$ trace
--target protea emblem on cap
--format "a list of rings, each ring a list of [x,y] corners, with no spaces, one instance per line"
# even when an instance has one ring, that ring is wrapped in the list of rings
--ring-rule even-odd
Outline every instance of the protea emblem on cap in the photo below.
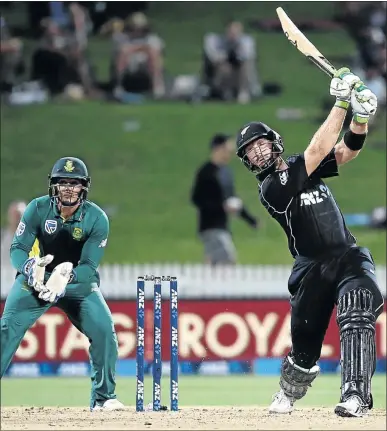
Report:
[[[65,171],[68,172],[73,172],[75,168],[73,162],[71,160],[67,160],[64,166]]]

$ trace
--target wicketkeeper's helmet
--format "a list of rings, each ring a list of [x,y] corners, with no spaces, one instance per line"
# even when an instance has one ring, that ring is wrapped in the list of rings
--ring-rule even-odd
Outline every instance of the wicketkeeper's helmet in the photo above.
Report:
[[[57,183],[61,180],[66,179],[78,179],[83,186],[76,203],[86,200],[91,184],[91,179],[88,173],[87,167],[83,161],[74,157],[65,157],[58,160],[54,165],[50,174],[48,175],[49,195],[54,198],[59,198]],[[69,204],[61,202],[65,206]]]

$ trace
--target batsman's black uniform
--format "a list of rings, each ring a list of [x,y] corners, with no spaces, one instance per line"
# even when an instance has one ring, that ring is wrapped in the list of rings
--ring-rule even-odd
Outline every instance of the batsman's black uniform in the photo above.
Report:
[[[291,295],[291,320],[292,350],[290,354],[295,364],[305,369],[311,369],[319,359],[323,341],[335,304],[337,304],[337,320],[340,330],[343,373],[342,374],[342,395],[346,397],[351,393],[359,393],[371,407],[372,399],[370,388],[370,377],[374,373],[376,360],[375,344],[372,340],[375,332],[375,323],[383,307],[383,298],[377,285],[373,259],[368,249],[356,246],[356,240],[347,228],[342,214],[332,194],[322,179],[338,175],[338,169],[333,149],[309,178],[308,176],[303,155],[292,156],[286,160],[288,169],[257,176],[260,181],[259,190],[260,200],[270,214],[283,228],[288,238],[289,249],[295,260],[288,284],[288,288]],[[344,364],[356,364],[350,368]]]

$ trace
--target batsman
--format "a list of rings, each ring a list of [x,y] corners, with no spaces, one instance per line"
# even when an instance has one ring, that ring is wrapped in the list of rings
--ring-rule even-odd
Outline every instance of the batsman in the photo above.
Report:
[[[90,345],[89,351],[91,367],[91,389],[90,410],[119,410],[124,408],[123,404],[117,400],[115,393],[115,369],[118,352],[118,344],[111,313],[100,291],[100,277],[97,269],[102,259],[109,235],[109,221],[104,211],[87,198],[91,182],[85,162],[73,157],[65,157],[56,162],[49,177],[47,195],[32,200],[27,207],[17,228],[10,250],[12,264],[17,272],[15,281],[6,301],[1,321],[1,378],[6,371],[27,330],[34,324],[41,315],[54,306],[58,307],[64,312],[75,327],[89,339]]]
[[[258,122],[251,122],[242,127],[237,137],[237,154],[243,163],[257,178],[260,201],[268,212],[280,225],[287,236],[289,250],[295,260],[288,284],[291,307],[291,330],[292,346],[282,363],[279,390],[274,396],[269,410],[273,413],[291,413],[295,402],[304,397],[320,370],[317,363],[320,357],[323,342],[335,305],[337,306],[336,319],[340,334],[341,350],[341,399],[334,409],[337,415],[347,417],[362,417],[373,407],[371,380],[376,366],[375,324],[383,308],[383,298],[377,284],[374,262],[369,250],[358,245],[356,240],[347,227],[342,213],[324,179],[339,175],[339,166],[349,162],[360,154],[366,141],[370,116],[375,114],[377,107],[377,97],[349,69],[343,68],[337,71],[330,84],[330,94],[336,97],[335,104],[325,121],[315,133],[303,154],[294,155],[285,159],[281,158],[284,148],[281,136],[265,124]],[[354,115],[348,131],[339,139],[346,113],[351,104]]]

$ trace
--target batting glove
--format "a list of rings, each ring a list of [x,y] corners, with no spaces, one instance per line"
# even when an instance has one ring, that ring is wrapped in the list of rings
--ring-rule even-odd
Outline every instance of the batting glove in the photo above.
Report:
[[[331,81],[330,86],[330,94],[336,97],[336,101],[335,106],[340,107],[344,109],[348,109],[350,104],[352,88],[356,85],[356,83],[360,82],[360,78],[352,73],[350,71],[348,68],[340,68],[335,74]]]
[[[351,103],[354,114],[353,118],[355,122],[362,124],[368,123],[370,115],[375,115],[377,108],[377,98],[375,94],[366,86],[361,81],[356,84],[351,93]]]

